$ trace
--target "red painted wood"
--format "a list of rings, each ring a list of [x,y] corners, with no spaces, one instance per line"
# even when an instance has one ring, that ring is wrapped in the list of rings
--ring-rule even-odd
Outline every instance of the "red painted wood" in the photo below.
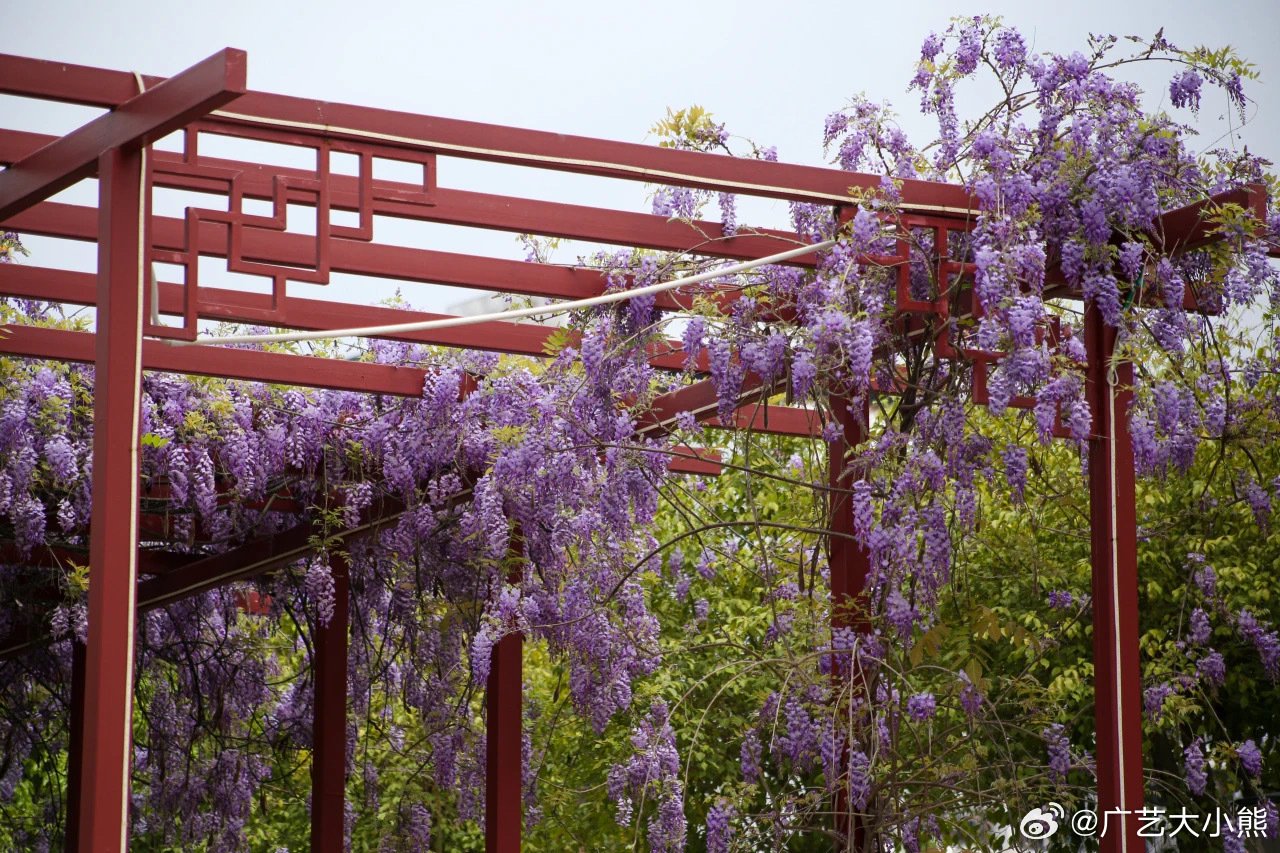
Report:
[[[639,419],[636,434],[643,438],[656,438],[669,434],[675,427],[675,417],[683,412],[690,412],[696,420],[708,423],[714,418],[717,426],[721,426],[716,415],[719,405],[717,392],[710,379],[704,379],[667,393],[661,394],[653,400],[648,410]],[[747,372],[737,397],[738,407],[750,407],[778,392],[781,387],[781,380],[766,384],[757,373]]]
[[[99,251],[99,289],[95,365],[93,471],[90,547],[91,582],[89,587],[85,702],[94,712],[85,719],[83,788],[80,794],[80,849],[86,853],[119,853],[127,848],[135,613],[138,489],[138,427],[140,390],[142,316],[139,217],[142,152],[116,149],[104,155],[99,168],[102,242]]]
[[[837,397],[832,400],[833,413],[842,427],[841,436],[828,444],[829,530],[828,542],[830,566],[831,624],[833,629],[850,629],[864,633],[870,628],[862,599],[869,570],[869,553],[854,540],[855,531],[850,490],[860,474],[848,467],[847,454],[867,438],[869,427],[869,406],[866,398],[851,413],[848,399]],[[843,784],[837,792],[834,806],[836,831],[845,841],[838,841],[836,849],[862,851],[868,849],[864,822],[853,815],[846,789]],[[866,688],[864,675],[857,666],[846,672],[832,667],[837,689],[849,691],[849,702]],[[847,742],[842,749],[848,753]]]
[[[718,476],[722,471],[721,454],[718,450],[682,445],[671,446],[668,469],[672,472],[679,473]]]
[[[388,202],[380,206],[380,214],[422,221],[638,246],[743,262],[797,247],[795,236],[781,230],[712,242],[687,224],[644,214],[454,190],[443,190],[439,204],[431,207]],[[583,298],[603,293],[603,277],[598,270],[541,264],[337,238],[330,238],[328,263],[331,271],[557,298]],[[85,240],[96,240],[92,208],[55,202],[44,202],[11,217],[6,227],[21,233]],[[243,228],[239,253],[243,260],[305,269],[315,263],[316,240],[311,236],[259,228]],[[159,249],[178,253],[186,248],[186,222],[176,217],[151,216],[152,244]],[[229,241],[227,224],[202,218],[195,233],[202,256],[227,257]],[[668,310],[680,307],[676,297],[659,294],[655,304]],[[721,233],[718,223],[697,223],[713,239]],[[795,266],[813,266],[812,254],[785,262]]]
[[[0,221],[96,172],[99,158],[111,149],[149,143],[231,101],[246,91],[247,56],[243,51],[227,48],[147,91],[137,93],[119,106],[24,158],[0,174]]]
[[[861,628],[866,626],[865,618],[856,615],[851,608],[862,594],[869,569],[869,555],[854,540],[854,526],[850,490],[854,481],[861,478],[856,472],[847,469],[846,454],[865,440],[868,434],[869,408],[865,398],[852,413],[846,398],[833,398],[833,413],[842,427],[841,437],[828,445],[831,529],[830,546],[833,624],[837,626]]]
[[[445,155],[513,164],[528,163],[530,157],[554,158],[539,168],[825,204],[848,197],[850,187],[876,189],[881,177],[827,168],[787,164],[450,119],[256,92],[249,92],[234,103],[233,112],[329,127],[328,138],[343,138],[332,128],[343,127],[398,137],[431,140],[437,144],[422,147]],[[131,73],[0,55],[0,91],[96,106],[113,106],[130,98],[137,89]],[[972,208],[972,197],[961,186],[915,180],[903,181],[902,192],[906,209],[926,210],[936,206]],[[665,177],[658,172],[684,174],[683,180]],[[458,145],[487,151],[457,151]],[[146,77],[150,87],[162,78]],[[744,183],[758,185],[758,189],[743,188]]]
[[[72,661],[69,716],[69,732],[67,756],[67,767],[66,822],[63,848],[66,853],[73,853],[79,849],[80,829],[80,800],[83,789],[84,731],[85,715],[85,682],[86,650],[84,644],[72,640]]]
[[[335,612],[327,626],[317,626],[315,637],[315,665],[310,850],[314,853],[342,853],[345,849],[345,791],[346,777],[349,580],[346,558],[334,552],[329,560],[335,589]]]
[[[143,365],[146,369],[188,374],[412,397],[421,396],[426,371],[416,368],[220,347],[195,346],[175,347],[159,341],[148,340],[143,343]],[[36,358],[85,363],[92,361],[95,344],[101,337],[90,333],[45,328],[9,326],[0,338],[0,353]]]
[[[1143,805],[1142,718],[1134,464],[1127,412],[1132,399],[1133,365],[1113,362],[1117,330],[1107,326],[1092,302],[1085,309],[1085,341],[1088,353],[1088,392],[1093,418],[1093,434],[1089,446],[1089,467],[1096,732],[1097,744],[1098,814],[1116,810],[1101,841],[1101,853],[1141,853],[1144,849],[1136,813]]]
[[[756,403],[737,410],[732,424],[726,425],[717,417],[707,419],[706,424],[709,428],[729,429],[747,429],[762,433],[814,438],[821,435],[821,427],[816,410],[775,405],[764,405]]]
[[[1211,220],[1211,214],[1223,205],[1231,204],[1246,208],[1259,222],[1266,222],[1267,195],[1265,185],[1251,184],[1244,188],[1219,193],[1208,199],[1190,204],[1165,213],[1158,217],[1153,229],[1157,240],[1163,241],[1163,248],[1169,252],[1185,251],[1213,241],[1216,237],[1214,230],[1216,226]]]
[[[384,339],[468,348],[545,358],[547,343],[555,330],[535,324],[494,321],[465,327],[381,335]],[[402,309],[286,296],[280,310],[288,328],[308,330],[346,328],[426,321],[450,316]],[[92,274],[17,264],[0,265],[0,295],[84,305],[96,303]],[[226,322],[255,323],[270,309],[271,296],[219,288],[201,288],[200,314],[204,318]],[[686,359],[678,340],[651,345],[652,363],[661,369],[682,370]],[[178,312],[182,304],[182,285],[162,282],[158,284],[161,311]]]
[[[494,645],[486,688],[486,778],[485,853],[516,853],[520,850],[523,821],[522,786],[523,754],[522,727],[523,720],[522,699],[523,637],[518,631],[506,635]],[[519,581],[523,546],[517,543],[512,549],[513,566],[510,570],[513,582]]]

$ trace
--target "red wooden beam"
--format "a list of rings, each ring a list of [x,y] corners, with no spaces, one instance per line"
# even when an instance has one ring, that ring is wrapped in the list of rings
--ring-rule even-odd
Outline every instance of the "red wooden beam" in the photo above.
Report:
[[[310,850],[314,853],[343,853],[345,849],[345,789],[346,781],[349,575],[346,558],[334,551],[329,560],[334,583],[334,610],[328,625],[316,625],[313,718],[313,740]]]
[[[867,398],[859,404],[856,412],[849,411],[849,400],[837,398],[832,400],[833,413],[841,426],[841,436],[828,444],[830,530],[833,535],[829,537],[833,626],[853,627],[863,630],[870,629],[863,613],[858,619],[852,609],[862,594],[869,569],[869,554],[854,541],[855,530],[850,490],[854,482],[862,478],[861,472],[849,468],[845,457],[866,440],[869,432],[869,406]]]
[[[534,324],[493,321],[471,326],[384,335],[386,339],[474,349],[536,357],[547,356],[546,347],[555,329]],[[306,330],[345,328],[406,323],[446,318],[450,316],[403,309],[285,296],[281,307],[289,322],[287,327]],[[0,295],[68,304],[94,305],[96,298],[92,274],[17,264],[0,265]],[[209,320],[238,323],[257,323],[272,301],[269,295],[219,288],[201,288],[200,315]],[[651,345],[653,366],[671,370],[682,370],[686,356],[677,340]],[[176,313],[182,308],[182,285],[162,282],[157,284],[161,312]]]
[[[421,395],[427,371],[416,368],[243,349],[204,346],[174,347],[159,341],[147,340],[142,343],[144,369],[187,374],[411,397]],[[98,336],[92,333],[26,326],[7,325],[0,336],[0,353],[89,364]]]
[[[800,245],[800,240],[787,232],[777,231],[721,239],[722,228],[716,223],[697,223],[701,232],[684,223],[645,214],[452,190],[440,190],[444,195],[436,207],[387,202],[379,213],[424,221],[628,245],[735,260],[754,260]],[[476,288],[552,298],[582,298],[604,293],[604,277],[599,271],[331,238],[329,263],[332,271],[384,278]],[[246,227],[241,233],[243,260],[305,269],[315,263],[316,243],[313,236]],[[6,227],[21,233],[95,241],[93,208],[48,202],[10,220]],[[186,225],[183,219],[153,215],[149,220],[153,247],[174,252],[186,251]],[[227,257],[229,240],[227,224],[203,219],[196,235],[201,255]],[[657,305],[665,310],[683,307],[677,296],[658,296]],[[787,265],[813,266],[811,254],[788,261]]]
[[[0,54],[0,93],[80,105],[110,108],[127,101],[138,93],[136,80],[131,73],[13,55]],[[167,78],[154,75],[141,75],[146,89],[154,89]]]
[[[168,80],[119,104],[116,108],[22,159],[0,174],[0,221],[96,172],[99,158],[112,149],[129,146],[146,145],[228,103],[246,91],[247,56],[243,51],[226,48]]]
[[[227,552],[202,558],[187,565],[143,581],[138,589],[138,611],[142,612],[176,602],[236,581],[248,580],[303,559],[314,550],[312,539],[315,531],[309,522],[301,522],[286,530],[257,537]]]
[[[1266,222],[1267,195],[1264,185],[1253,184],[1246,187],[1217,194],[1207,199],[1164,213],[1158,217],[1152,229],[1157,239],[1161,240],[1166,251],[1171,252],[1184,251],[1204,245],[1216,238],[1212,230],[1216,227],[1210,218],[1217,209],[1224,205],[1231,204],[1245,208],[1260,222]]]
[[[1085,341],[1088,355],[1087,388],[1093,427],[1089,447],[1089,466],[1096,737],[1097,745],[1098,813],[1119,813],[1100,843],[1102,853],[1135,853],[1144,849],[1137,814],[1143,804],[1142,702],[1139,633],[1135,479],[1132,441],[1128,427],[1128,409],[1133,397],[1133,365],[1125,360],[1114,360],[1117,330],[1105,323],[1096,305],[1089,303],[1085,315]]]
[[[91,583],[89,590],[85,704],[94,711],[85,720],[82,789],[77,795],[80,803],[80,850],[122,853],[127,847],[130,780],[138,512],[140,387],[142,363],[141,216],[142,150],[114,149],[103,155],[99,168],[102,241],[99,245],[99,290],[95,366],[92,504],[90,534]]]
[[[676,445],[671,448],[668,470],[677,473],[711,476],[717,476],[722,473],[721,455],[720,451],[712,449],[692,447],[685,445]]]
[[[522,795],[522,636],[517,632],[512,632],[500,639],[493,648],[491,666],[487,684],[487,748],[485,829],[486,853],[519,853],[523,818]]]
[[[813,438],[821,435],[822,428],[817,410],[756,403],[737,410],[732,424],[726,425],[717,417],[710,418],[705,422],[708,427],[718,429],[742,429],[771,434]]]
[[[370,134],[380,135],[379,143],[453,156],[585,174],[824,204],[847,202],[850,188],[878,189],[881,177],[833,169],[772,162],[450,119],[250,91],[235,103],[234,114],[313,126],[312,134],[333,138],[368,139]],[[131,73],[0,55],[0,91],[94,106],[112,107],[132,97],[137,88]],[[970,195],[961,186],[910,179],[901,184],[906,209],[927,212],[943,208],[966,210],[976,207]],[[149,87],[160,79],[147,77]],[[292,132],[307,133],[304,129],[290,128]]]
[[[754,229],[732,236],[726,235],[720,223],[701,221],[691,224],[649,214],[449,189],[437,189],[435,206],[422,208],[402,202],[386,202],[387,215],[420,214],[414,217],[432,222],[483,227],[516,233],[532,233],[550,236],[710,256],[736,260],[752,260],[797,247],[803,243],[793,233],[772,229]],[[816,261],[810,254],[787,261],[787,265],[812,267]]]
[[[330,268],[335,272],[487,290],[550,298],[578,299],[599,295],[605,291],[605,276],[597,270],[511,260],[340,239],[331,240]],[[16,217],[6,226],[22,233],[91,241],[98,239],[93,208],[56,203],[44,203]],[[248,260],[287,266],[304,266],[314,262],[315,246],[312,236],[246,228],[244,234],[243,253]],[[183,251],[186,245],[185,224],[183,219],[153,215],[150,219],[152,245],[165,251]],[[228,242],[227,228],[222,222],[202,221],[197,236],[201,255],[226,258]],[[674,299],[658,299],[659,307],[674,309],[681,307]],[[153,152],[153,157],[161,157],[163,152]]]
[[[411,397],[421,396],[427,371],[415,368],[213,346],[173,347],[160,341],[143,341],[143,368],[149,370]],[[814,415],[807,410],[776,406],[764,407],[756,405],[764,391],[748,377],[743,398],[746,408],[737,413],[734,426],[725,427],[714,414],[717,407],[715,392],[707,379],[660,397],[637,433],[641,436],[656,436],[670,431],[677,413],[688,410],[713,429],[751,428],[764,433],[804,436],[814,436]],[[95,334],[38,327],[9,325],[0,328],[0,354],[83,363],[91,363]],[[6,268],[0,266],[0,281],[5,277]]]
[[[689,411],[697,421],[708,422],[714,417],[720,427],[716,414],[719,405],[717,393],[710,379],[704,379],[670,392],[658,396],[639,420],[636,433],[640,437],[656,437],[668,434],[675,428],[677,415]],[[738,398],[739,408],[753,404],[768,397],[777,392],[780,380],[766,385],[756,373],[748,372],[743,381]]]

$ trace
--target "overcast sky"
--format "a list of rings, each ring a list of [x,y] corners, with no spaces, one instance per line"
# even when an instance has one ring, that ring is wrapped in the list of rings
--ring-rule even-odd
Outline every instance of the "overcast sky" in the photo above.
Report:
[[[894,103],[909,134],[921,141],[932,137],[932,121],[915,115],[919,96],[905,91],[922,41],[930,30],[942,30],[952,15],[990,11],[1022,30],[1036,51],[1081,49],[1089,31],[1150,36],[1163,25],[1166,37],[1183,47],[1232,45],[1258,66],[1263,78],[1248,87],[1257,111],[1242,138],[1262,154],[1280,155],[1280,4],[1258,0],[1231,2],[1115,2],[988,3],[978,9],[940,0],[880,3],[814,2],[483,3],[389,2],[171,2],[45,0],[6,13],[0,32],[0,51],[161,75],[173,74],[227,45],[248,50],[250,88],[300,96],[631,141],[645,141],[648,128],[670,107],[703,104],[736,134],[777,146],[783,160],[819,165],[823,118],[857,92]],[[564,177],[512,184],[511,170],[443,162],[439,180],[445,185],[637,208],[645,202],[638,187],[594,189]],[[0,97],[0,125],[63,133],[93,116],[91,111],[35,109],[26,101]],[[1223,101],[1206,102],[1204,143],[1221,144]],[[1154,107],[1167,99],[1168,66],[1144,78]],[[984,94],[960,95],[961,115],[986,107]],[[490,253],[512,255],[516,250],[505,235]],[[466,237],[455,245],[467,252],[482,244]]]

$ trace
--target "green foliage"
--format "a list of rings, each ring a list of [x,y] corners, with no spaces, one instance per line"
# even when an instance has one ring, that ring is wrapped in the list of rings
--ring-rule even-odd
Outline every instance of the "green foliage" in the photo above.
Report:
[[[657,136],[661,147],[677,147],[682,143],[699,143],[715,131],[716,124],[711,113],[699,105],[694,105],[676,111],[668,107],[666,116],[651,127],[650,131]]]

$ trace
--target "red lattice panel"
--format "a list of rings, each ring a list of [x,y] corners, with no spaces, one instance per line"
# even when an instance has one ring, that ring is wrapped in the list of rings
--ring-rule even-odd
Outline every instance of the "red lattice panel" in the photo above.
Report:
[[[156,186],[173,186],[227,197],[227,210],[186,207],[183,249],[174,251],[150,247],[148,261],[175,265],[183,270],[182,324],[177,326],[159,323],[154,288],[148,288],[145,335],[194,341],[201,302],[199,261],[200,231],[209,223],[221,228],[225,238],[227,271],[271,279],[270,306],[253,312],[262,323],[284,322],[281,308],[289,281],[323,285],[329,283],[331,242],[335,239],[369,242],[373,239],[373,219],[380,202],[433,206],[436,183],[436,155],[378,143],[337,140],[223,122],[199,122],[184,129],[182,158],[151,158],[148,171],[148,221],[151,191]],[[198,151],[202,135],[231,137],[304,149],[314,164],[310,169],[286,169],[260,164],[244,169],[230,169],[213,164]],[[288,205],[303,205],[314,210],[315,227],[306,259],[297,265],[284,265],[257,260],[245,250],[246,237],[257,231],[282,233],[288,229]],[[422,168],[423,177],[420,186],[374,180],[374,159],[409,163]],[[337,225],[333,220],[335,186],[343,189],[344,206],[337,209],[355,214],[357,225]],[[333,173],[334,155],[353,155],[357,166],[355,175]],[[251,214],[244,209],[246,198],[270,201],[271,215]],[[260,188],[270,186],[270,194],[265,196]],[[247,182],[256,189],[246,193]]]

